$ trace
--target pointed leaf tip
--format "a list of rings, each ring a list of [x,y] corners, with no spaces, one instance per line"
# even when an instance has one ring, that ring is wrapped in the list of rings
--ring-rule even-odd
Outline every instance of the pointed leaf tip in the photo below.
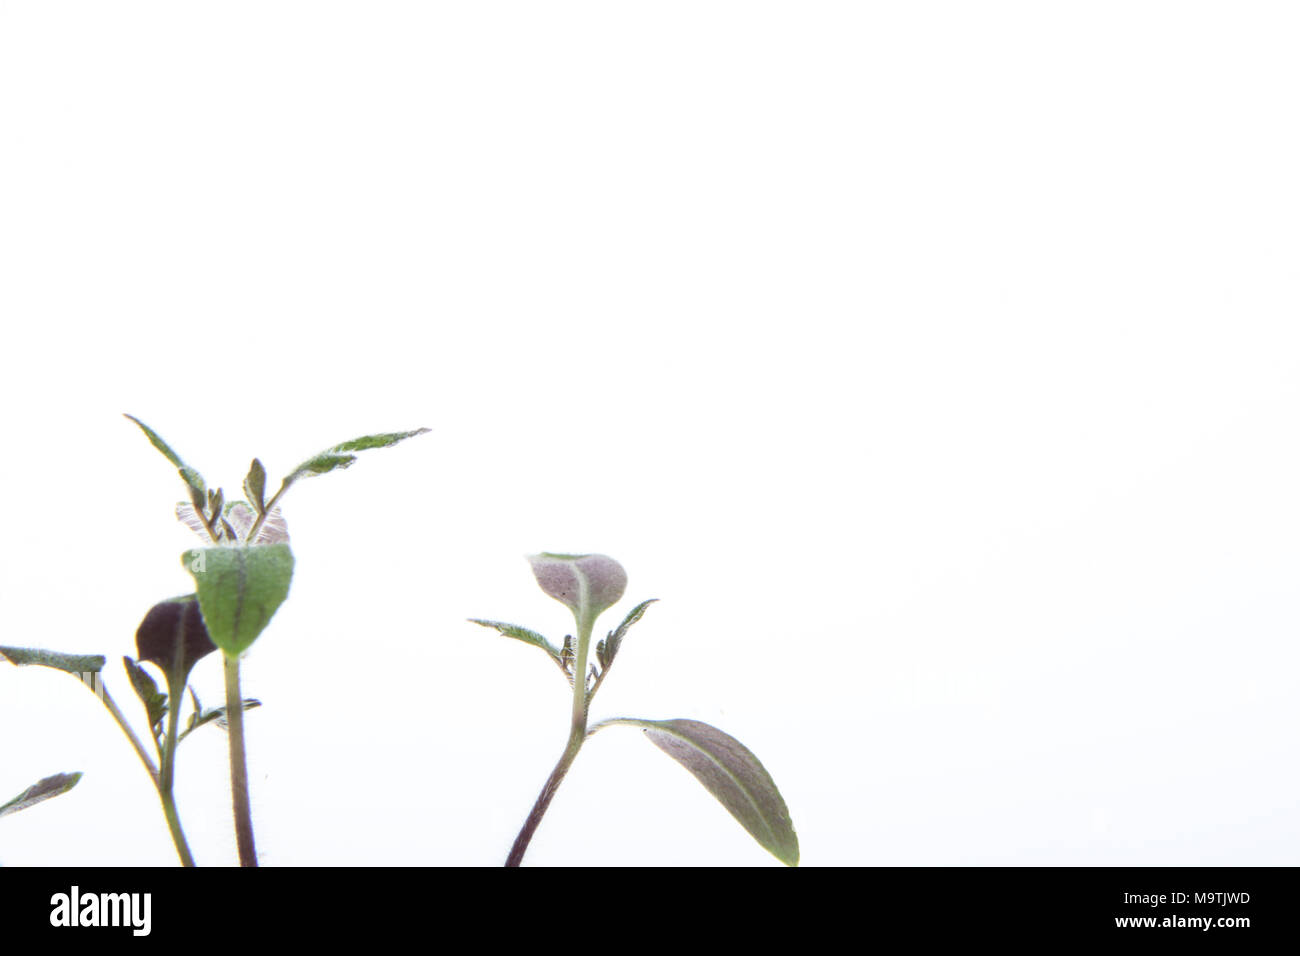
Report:
[[[283,480],[283,487],[287,487],[302,478],[325,474],[332,471],[349,467],[355,462],[356,456],[350,453],[392,446],[403,440],[428,432],[427,427],[411,431],[373,434],[346,441],[331,447],[303,462]]]
[[[265,511],[265,489],[266,475],[264,467],[258,458],[253,458],[249,470],[244,482],[244,488],[249,500],[259,515]]]
[[[652,742],[693,774],[704,786],[762,846],[788,866],[797,866],[799,859],[799,844],[788,809],[773,779],[755,755],[736,739],[709,724],[689,719],[650,721],[625,719],[616,721],[641,727]]]
[[[204,497],[206,488],[205,483],[200,474],[194,469],[188,466],[166,442],[152,429],[140,420],[132,415],[124,413],[124,417],[135,423],[144,433],[151,443],[180,473],[182,479],[191,490],[191,494],[200,498]]]
[[[512,624],[482,619],[468,619],[469,622],[488,628],[497,630],[500,634],[543,649],[550,657],[558,663],[561,659],[561,652],[540,633]]]
[[[83,775],[81,772],[57,774],[44,778],[11,800],[0,806],[0,817],[15,813],[67,792],[73,788],[81,779]]]

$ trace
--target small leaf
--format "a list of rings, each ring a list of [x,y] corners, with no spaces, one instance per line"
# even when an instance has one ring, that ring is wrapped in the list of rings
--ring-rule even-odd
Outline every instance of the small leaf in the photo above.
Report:
[[[69,791],[81,780],[82,772],[56,774],[41,780],[8,802],[0,806],[0,817],[20,811]]]
[[[796,866],[799,858],[798,841],[785,803],[774,781],[755,755],[736,739],[709,724],[689,719],[654,721],[620,719],[610,723],[628,723],[642,728],[651,741],[689,770],[761,845],[787,865]]]
[[[203,711],[197,709],[191,717],[187,729],[178,736],[178,743],[186,738],[192,732],[202,726],[215,721],[217,725],[223,728],[227,727],[227,708],[223,706],[212,710]],[[247,711],[262,706],[260,700],[247,698],[242,701],[242,710]],[[197,698],[194,699],[197,705]]]
[[[161,693],[151,675],[139,664],[131,658],[124,656],[123,661],[133,688],[145,707],[148,720],[156,738],[159,732],[161,723],[167,712],[168,695]]]
[[[606,643],[605,656],[611,664],[621,647],[621,642],[630,628],[641,619],[649,605],[658,599],[650,599],[638,605],[630,611],[623,621],[609,637]]]
[[[136,417],[126,414],[127,418],[136,424],[146,435],[155,448],[161,452],[173,466],[179,469],[186,467],[182,460],[158,434]]]
[[[8,647],[0,646],[0,657],[8,660],[18,666],[45,666],[78,676],[100,672],[106,663],[106,658],[99,655],[76,655],[38,649]]]
[[[322,452],[305,461],[292,471],[283,481],[281,492],[300,478],[309,477],[327,473],[334,470],[348,467],[356,460],[356,456],[350,453],[391,446],[407,438],[428,432],[428,428],[421,428],[412,431],[369,435],[341,443]]]
[[[265,470],[260,460],[254,458],[251,463],[249,471],[243,486],[246,494],[259,515],[265,511],[265,491],[266,475]]]
[[[218,547],[192,550],[183,555],[183,562],[194,577],[203,620],[211,641],[228,656],[239,656],[255,641],[289,593],[294,561],[289,545],[281,543],[248,547]]]
[[[182,478],[191,489],[201,497],[205,495],[205,484],[198,472],[188,466],[167,444],[159,435],[141,421],[127,413],[126,417],[136,424],[146,435],[155,448],[160,451],[169,462],[179,470]],[[196,507],[200,507],[196,502]]]
[[[228,729],[228,707],[222,706],[211,712],[218,726],[223,729]],[[245,698],[242,702],[241,710],[244,712],[263,706],[261,700],[250,698]]]
[[[504,636],[510,637],[541,648],[553,659],[558,663],[561,661],[561,652],[557,649],[542,635],[534,631],[514,625],[500,622],[478,619],[468,619],[473,623],[489,628],[495,629]]]

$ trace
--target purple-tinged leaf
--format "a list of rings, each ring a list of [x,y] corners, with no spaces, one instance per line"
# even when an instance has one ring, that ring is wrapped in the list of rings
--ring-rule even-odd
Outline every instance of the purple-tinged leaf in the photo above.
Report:
[[[709,724],[689,719],[654,721],[619,717],[593,726],[592,733],[604,726],[622,724],[640,727],[652,742],[692,773],[705,787],[762,846],[788,866],[797,866],[799,858],[798,840],[786,805],[774,781],[755,755],[736,739]]]

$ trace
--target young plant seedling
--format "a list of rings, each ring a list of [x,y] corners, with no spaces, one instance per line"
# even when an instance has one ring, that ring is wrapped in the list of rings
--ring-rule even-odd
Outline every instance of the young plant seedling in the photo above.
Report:
[[[648,739],[691,772],[705,787],[762,846],[790,867],[798,864],[799,847],[788,809],[773,779],[752,752],[734,738],[704,722],[687,719],[653,720],[623,717],[604,720],[588,727],[589,706],[613,663],[629,629],[640,620],[654,599],[637,604],[613,631],[595,645],[595,663],[590,663],[592,631],[598,617],[622,598],[628,578],[622,566],[611,558],[599,554],[575,555],[544,553],[529,557],[536,580],[544,592],[569,607],[575,618],[577,640],[567,635],[559,648],[536,631],[500,622],[476,619],[470,621],[542,649],[564,674],[573,691],[570,731],[566,746],[515,841],[505,866],[519,867],[534,834],[564,778],[586,740],[602,728],[619,725],[639,727]]]
[[[191,732],[213,721],[228,730],[232,797],[240,865],[258,865],[248,790],[243,714],[261,703],[241,696],[240,661],[288,595],[294,565],[287,528],[278,503],[297,481],[352,466],[357,452],[390,446],[429,429],[370,435],[336,445],[310,458],[291,471],[268,501],[265,468],[254,458],[242,486],[247,499],[227,501],[222,488],[213,489],[146,424],[128,415],[179,473],[190,499],[175,506],[177,518],[197,533],[206,545],[182,554],[182,561],[195,580],[195,592],[158,603],[147,613],[136,634],[138,660],[123,658],[130,684],[143,705],[158,761],[153,760],[105,687],[102,676],[106,658],[33,649],[0,647],[0,656],[17,665],[42,665],[74,674],[93,689],[132,744],[158,792],[171,835],[183,865],[194,866],[173,796],[176,748]],[[188,683],[192,669],[204,656],[220,649],[225,667],[226,702],[224,707],[205,709]],[[44,780],[12,802],[16,810],[71,788],[79,774]],[[143,664],[157,666],[166,681],[166,694]],[[186,728],[181,731],[180,718],[187,690],[191,704]]]

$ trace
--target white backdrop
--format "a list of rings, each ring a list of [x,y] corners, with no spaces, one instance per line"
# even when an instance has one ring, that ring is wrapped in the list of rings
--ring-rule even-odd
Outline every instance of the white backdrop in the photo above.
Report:
[[[265,864],[499,864],[566,738],[568,690],[544,655],[464,621],[499,618],[562,636],[572,619],[536,588],[523,555],[542,550],[607,552],[629,570],[627,601],[661,598],[630,635],[592,716],[698,717],[737,735],[761,757],[788,799],[807,864],[1296,864],[1300,845],[1297,793],[1300,335],[1297,12],[1289,3],[259,3],[0,3],[0,284],[5,532],[0,554],[0,643],[108,654],[110,688],[141,724],[119,661],[153,602],[192,589],[177,556],[193,542],[170,513],[184,488],[122,412],[145,419],[211,481],[233,492],[256,454],[276,478],[317,450],[363,433],[429,426],[433,432],[293,490],[285,504],[298,561],[291,595],[245,663],[245,690],[266,703],[247,720],[255,818]],[[0,666],[0,800],[54,771],[86,771],[72,793],[0,822],[0,861],[7,865],[175,862],[157,800],[126,743],[91,695],[64,674]],[[533,864],[776,865],[695,782],[634,731],[619,727],[584,749],[528,854]],[[234,862],[223,733],[206,727],[179,751],[180,810],[200,864]],[[194,675],[205,701],[221,699],[220,666],[209,657]]]

